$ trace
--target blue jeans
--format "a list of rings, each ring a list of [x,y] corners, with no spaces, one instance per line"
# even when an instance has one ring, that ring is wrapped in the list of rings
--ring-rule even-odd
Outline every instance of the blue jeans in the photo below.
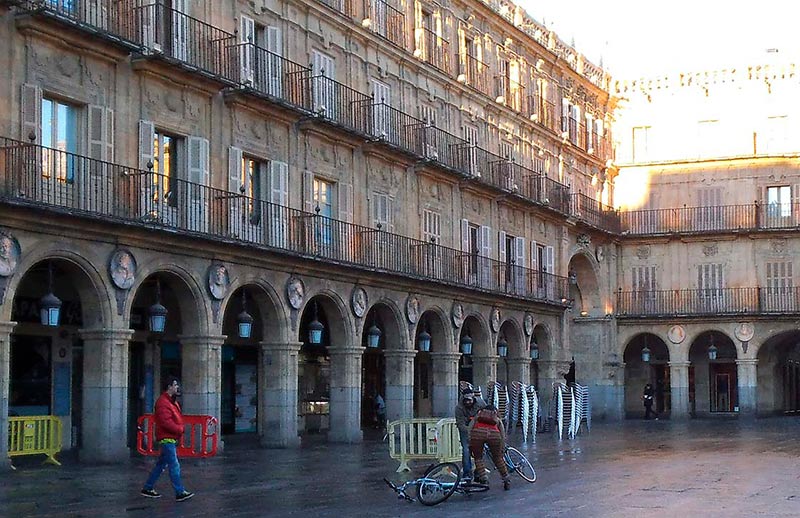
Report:
[[[462,477],[471,477],[473,469],[472,465],[469,442],[469,438],[468,434],[460,434],[460,438],[462,450],[462,464],[463,470]]]
[[[179,465],[176,449],[178,444],[172,443],[162,443],[160,453],[157,463],[150,474],[144,486],[144,489],[152,490],[165,468],[169,467],[169,474],[176,496],[186,491],[181,482],[180,463]]]

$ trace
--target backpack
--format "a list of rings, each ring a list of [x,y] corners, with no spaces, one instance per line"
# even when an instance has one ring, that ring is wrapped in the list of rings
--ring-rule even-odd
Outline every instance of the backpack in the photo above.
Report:
[[[496,409],[482,408],[477,413],[476,417],[478,422],[486,424],[496,425],[498,418],[498,413]]]

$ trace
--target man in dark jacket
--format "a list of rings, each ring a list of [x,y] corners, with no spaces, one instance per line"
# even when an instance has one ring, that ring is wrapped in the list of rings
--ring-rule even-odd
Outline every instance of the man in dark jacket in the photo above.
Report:
[[[176,400],[180,389],[179,381],[173,377],[169,377],[165,386],[165,390],[155,404],[155,435],[161,449],[158,461],[149,476],[141,492],[143,496],[151,498],[160,498],[160,494],[154,490],[154,486],[164,469],[168,467],[171,482],[175,491],[177,501],[183,501],[193,497],[194,493],[185,490],[181,481],[180,466],[177,456],[177,447],[184,430],[183,421],[180,406]]]
[[[471,388],[467,388],[462,392],[460,400],[454,411],[454,415],[459,432],[462,449],[462,458],[463,474],[464,478],[472,478],[472,465],[469,444],[469,428],[470,424],[475,417],[478,411],[487,405],[482,398],[476,396]]]

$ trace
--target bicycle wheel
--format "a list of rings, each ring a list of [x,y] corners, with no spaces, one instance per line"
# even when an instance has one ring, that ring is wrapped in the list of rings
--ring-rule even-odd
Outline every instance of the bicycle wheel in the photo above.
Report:
[[[525,480],[531,483],[536,482],[536,473],[532,465],[523,453],[513,447],[508,447],[506,454],[507,460],[510,460],[509,470],[513,470],[521,476]]]
[[[417,496],[419,501],[425,505],[432,506],[442,502],[451,496],[458,486],[461,476],[460,469],[456,463],[441,463],[431,467],[425,473],[423,477],[418,480],[417,485]]]
[[[458,490],[467,493],[473,493],[484,492],[489,490],[489,484],[483,484],[472,481],[464,482],[463,479],[459,486]]]

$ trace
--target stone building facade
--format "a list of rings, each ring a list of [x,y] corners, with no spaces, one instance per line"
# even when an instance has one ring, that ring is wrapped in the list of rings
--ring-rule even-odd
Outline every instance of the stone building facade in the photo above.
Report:
[[[11,50],[0,57],[6,75],[0,83],[0,243],[0,462],[5,462],[7,415],[54,414],[64,422],[64,441],[88,461],[105,462],[125,458],[134,444],[136,417],[149,411],[166,375],[182,378],[184,412],[219,417],[223,433],[255,432],[264,446],[293,447],[305,434],[323,432],[333,441],[356,442],[373,422],[373,396],[384,396],[389,418],[451,414],[460,378],[481,385],[494,379],[536,383],[543,401],[574,364],[579,379],[592,386],[596,415],[620,416],[622,386],[612,359],[617,351],[613,311],[619,218],[613,208],[610,132],[614,104],[607,75],[514,5],[502,2],[266,1],[0,1],[0,35]],[[39,312],[49,292],[62,302],[59,325],[43,326]],[[159,305],[167,312],[165,330],[157,334],[149,324]],[[243,312],[254,318],[251,337],[241,338],[237,326]],[[312,344],[308,333],[315,323],[323,325],[321,344]],[[379,330],[378,348],[367,347],[372,328]],[[419,350],[421,333],[430,334],[430,351]],[[473,342],[470,354],[461,353],[461,343]]]

